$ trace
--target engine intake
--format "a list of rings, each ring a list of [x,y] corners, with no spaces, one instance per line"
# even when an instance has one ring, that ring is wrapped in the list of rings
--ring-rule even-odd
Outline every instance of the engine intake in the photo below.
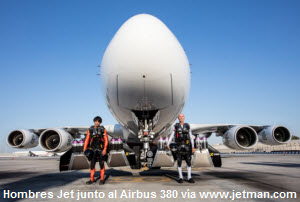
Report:
[[[15,148],[19,148],[26,149],[36,147],[38,144],[38,137],[33,131],[27,130],[14,130],[8,135],[7,140],[7,144],[12,147]]]
[[[282,126],[269,126],[267,127],[261,131],[260,131],[258,135],[259,139],[260,142],[267,145],[277,145],[284,144],[290,141],[291,140],[291,136],[290,131],[286,128]]]
[[[223,136],[223,144],[232,149],[239,150],[245,150],[250,149],[255,146],[258,140],[258,137],[256,131],[252,128],[248,126],[235,126],[226,131],[224,135]]]
[[[48,129],[43,132],[40,137],[39,142],[42,149],[48,152],[63,152],[70,149],[72,146],[72,142],[73,138],[69,133],[62,129]]]

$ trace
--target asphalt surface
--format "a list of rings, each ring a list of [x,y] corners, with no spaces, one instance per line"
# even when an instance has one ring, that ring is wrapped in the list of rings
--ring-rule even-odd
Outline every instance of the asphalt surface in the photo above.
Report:
[[[192,176],[195,181],[194,185],[185,181],[181,184],[177,183],[178,176],[176,166],[173,168],[163,168],[159,170],[151,170],[145,169],[137,170],[133,170],[127,167],[117,168],[110,168],[106,167],[105,178],[107,182],[103,185],[99,185],[99,177],[94,185],[86,185],[85,182],[89,180],[89,170],[58,172],[59,157],[0,157],[0,201],[78,201],[78,196],[80,201],[129,201],[133,202],[138,201],[197,201],[201,200],[218,201],[227,201],[231,200],[248,201],[300,201],[300,155],[244,155],[222,155],[222,160],[223,166],[220,168],[192,168]],[[261,192],[269,192],[273,196],[274,192],[296,192],[297,199],[251,198],[251,194],[244,192],[255,192],[259,198]],[[209,194],[207,199],[202,199],[200,195],[203,192],[221,192],[228,193],[228,197],[222,199],[220,195],[216,199],[211,199]],[[33,192],[35,198],[22,199],[17,197],[17,193],[21,197],[27,196],[23,192],[27,193]],[[97,164],[95,177],[100,176],[99,167]],[[183,165],[184,176],[186,179],[186,169]],[[62,192],[65,198],[59,198]],[[243,198],[237,199],[242,196]]]

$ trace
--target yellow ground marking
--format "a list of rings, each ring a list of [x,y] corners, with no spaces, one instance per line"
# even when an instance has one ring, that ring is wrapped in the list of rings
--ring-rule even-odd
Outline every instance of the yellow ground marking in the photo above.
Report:
[[[147,167],[142,167],[141,169],[142,171],[149,170],[149,168]]]

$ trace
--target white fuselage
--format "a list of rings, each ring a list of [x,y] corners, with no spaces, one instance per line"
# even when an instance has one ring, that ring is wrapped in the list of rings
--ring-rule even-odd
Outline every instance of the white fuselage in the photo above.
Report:
[[[153,130],[156,136],[160,135],[164,136],[169,132],[169,128],[183,108],[189,93],[190,83],[190,69],[187,57],[181,45],[171,31],[160,20],[153,16],[145,14],[141,14],[133,17],[126,21],[117,32],[106,49],[102,60],[101,69],[102,85],[108,107],[111,113],[127,132],[127,141],[137,141],[138,126],[135,120],[136,114],[146,113],[155,114],[157,121]]]

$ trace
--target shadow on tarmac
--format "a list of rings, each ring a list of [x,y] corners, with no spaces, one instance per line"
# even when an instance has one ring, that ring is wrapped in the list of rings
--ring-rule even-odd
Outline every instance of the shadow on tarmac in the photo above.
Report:
[[[271,162],[242,162],[242,164],[247,164],[258,165],[269,166],[284,167],[300,167],[300,164],[296,163],[279,163],[275,162],[277,163]]]

